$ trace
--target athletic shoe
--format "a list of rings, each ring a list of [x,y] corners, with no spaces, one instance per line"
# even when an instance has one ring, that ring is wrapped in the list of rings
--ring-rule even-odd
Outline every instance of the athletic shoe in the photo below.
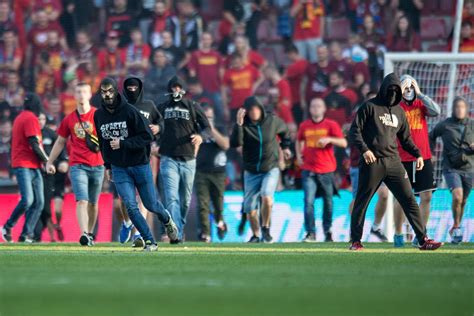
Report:
[[[176,239],[172,240],[170,238],[170,244],[182,244],[183,242],[184,241],[180,239]]]
[[[266,227],[262,227],[262,242],[267,243],[273,243],[273,238],[270,234],[270,228]]]
[[[429,239],[425,237],[425,239],[423,245],[420,245],[419,248],[421,250],[433,251],[439,248],[443,245],[443,243],[434,241],[435,240]]]
[[[397,235],[399,234],[395,234],[394,237],[394,247],[399,248],[404,247],[404,238],[403,234]]]
[[[18,240],[19,243],[28,243],[30,244],[34,242],[34,240],[26,236],[21,235]]]
[[[145,243],[143,250],[148,252],[157,251],[158,249],[158,245],[155,243],[153,243],[149,240],[148,239]]]
[[[239,236],[242,236],[244,232],[247,221],[247,216],[246,214],[242,214],[240,222],[237,229],[237,232]]]
[[[419,247],[419,243],[417,238],[416,235],[412,241],[412,246],[416,248]]]
[[[260,243],[261,239],[260,241],[260,238],[254,235],[249,239],[248,243]]]
[[[135,248],[143,248],[145,245],[145,243],[143,239],[139,233],[138,235],[134,235],[132,243],[132,247]]]
[[[81,236],[79,240],[79,243],[83,246],[89,246],[90,240],[90,239],[87,233],[84,232]]]
[[[128,242],[130,240],[133,227],[134,227],[132,223],[128,226],[124,223],[123,222],[120,229],[119,238],[119,242],[123,244]]]
[[[351,247],[348,249],[354,251],[359,251],[364,249],[364,248],[360,241],[358,242],[352,242]]]
[[[326,232],[325,235],[325,242],[333,242],[332,233],[330,232]]]
[[[217,235],[220,241],[224,239],[226,235],[228,230],[227,225],[226,223],[223,223],[222,227],[220,226],[217,227]]]
[[[388,239],[384,234],[382,230],[383,229],[377,228],[379,229],[374,229],[372,226],[370,233],[377,237],[381,242],[387,242],[388,240]]]
[[[461,243],[463,238],[462,232],[461,228],[454,228],[454,227],[450,229],[449,233],[451,237],[452,240],[451,241],[452,244],[457,245]]]
[[[201,242],[210,243],[211,241],[211,237],[207,235],[201,234],[198,239]]]
[[[64,241],[64,235],[62,229],[58,224],[55,228],[56,230],[59,241]]]
[[[316,234],[314,233],[307,233],[305,237],[303,238],[302,242],[307,243],[315,243],[316,241]]]
[[[178,229],[176,225],[170,216],[169,222],[166,224],[165,225],[166,232],[170,240],[177,240],[178,238]]]
[[[11,234],[11,229],[7,228],[3,226],[1,230],[2,232],[2,239],[6,242],[10,243],[13,242]]]
[[[95,244],[95,235],[91,234],[93,233],[88,233],[89,241],[88,247],[89,246],[94,246]]]

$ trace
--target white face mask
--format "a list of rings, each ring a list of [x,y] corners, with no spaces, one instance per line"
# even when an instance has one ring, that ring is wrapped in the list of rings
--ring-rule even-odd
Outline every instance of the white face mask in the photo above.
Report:
[[[173,99],[175,102],[179,102],[182,98],[183,96],[186,92],[184,90],[180,90],[180,91],[173,92],[172,95]]]
[[[403,98],[408,101],[413,101],[415,97],[415,92],[413,86],[410,86],[408,89],[407,87],[403,93]]]

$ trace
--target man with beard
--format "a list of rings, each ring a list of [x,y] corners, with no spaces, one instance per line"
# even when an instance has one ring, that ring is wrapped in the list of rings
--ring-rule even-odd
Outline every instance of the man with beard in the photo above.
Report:
[[[359,109],[350,129],[349,136],[351,143],[357,147],[363,156],[360,162],[360,174],[357,193],[354,204],[351,220],[351,238],[352,244],[349,250],[363,250],[361,241],[366,212],[369,202],[383,181],[401,205],[406,216],[414,230],[419,243],[419,250],[436,250],[443,244],[427,238],[426,229],[422,221],[419,207],[414,196],[407,173],[402,164],[398,154],[397,138],[404,150],[416,158],[416,170],[423,169],[424,161],[420,152],[411,139],[409,127],[405,113],[399,104],[402,98],[402,92],[398,77],[392,73],[385,77],[376,97],[365,102]]]
[[[145,207],[150,211],[157,214],[158,218],[165,224],[170,239],[177,239],[176,227],[169,213],[157,199],[155,187],[149,162],[150,152],[150,144],[153,140],[152,132],[138,110],[129,104],[123,96],[119,94],[116,81],[111,78],[106,78],[100,83],[101,106],[94,115],[94,119],[97,129],[101,152],[105,162],[107,178],[115,183],[116,189],[127,209],[128,214],[133,224],[137,229],[145,241],[144,251],[156,251],[158,247],[145,219],[140,213],[135,192],[137,191]]]

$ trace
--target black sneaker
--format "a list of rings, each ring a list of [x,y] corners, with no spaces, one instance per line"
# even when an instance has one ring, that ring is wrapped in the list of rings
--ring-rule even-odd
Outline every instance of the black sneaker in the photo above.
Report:
[[[89,246],[94,246],[95,244],[95,235],[91,233],[88,233],[89,241],[88,247]]]
[[[260,243],[261,239],[260,241],[260,238],[254,235],[249,239],[248,243]]]
[[[35,241],[27,236],[21,235],[18,240],[19,243],[32,243]]]
[[[174,240],[170,240],[170,244],[182,244],[183,242],[184,241],[180,239],[176,239]]]
[[[314,233],[307,233],[305,237],[303,238],[302,242],[307,243],[315,243],[316,241],[316,234]]]
[[[90,239],[87,233],[83,233],[80,238],[79,241],[79,243],[83,246],[88,246],[90,242]]]
[[[330,232],[326,232],[325,235],[325,242],[333,242],[332,233]]]
[[[4,227],[3,226],[1,230],[2,232],[2,239],[6,242],[10,243],[13,242],[12,239],[11,233],[11,229]]]
[[[382,229],[379,228],[375,230],[376,229],[372,228],[371,229],[370,233],[377,237],[381,242],[387,242],[388,240],[388,238],[383,234]]]
[[[243,235],[244,231],[247,221],[247,216],[244,212],[241,217],[240,223],[239,223],[237,231],[238,235],[241,236]]]
[[[270,234],[270,228],[266,227],[262,227],[262,242],[267,243],[273,243],[273,238]]]
[[[217,226],[217,233],[219,240],[223,240],[225,237],[227,233],[227,226],[225,222],[222,227]]]

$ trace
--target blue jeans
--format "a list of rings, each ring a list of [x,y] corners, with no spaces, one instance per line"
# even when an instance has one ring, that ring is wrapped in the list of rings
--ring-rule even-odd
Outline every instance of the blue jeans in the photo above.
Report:
[[[34,229],[44,207],[43,180],[40,169],[16,168],[14,170],[17,180],[21,196],[21,199],[4,226],[9,229],[13,227],[17,222],[21,215],[25,214],[25,221],[21,235],[24,237],[33,237]]]
[[[303,170],[302,175],[303,179],[304,201],[304,216],[305,228],[308,233],[316,233],[315,221],[314,206],[317,191],[321,192],[323,200],[323,227],[325,234],[331,231],[332,222],[333,204],[334,184],[333,173],[328,173],[318,174],[307,170]]]
[[[244,205],[243,207],[244,213],[249,213],[254,210],[258,209],[260,198],[262,196],[266,196],[273,197],[278,184],[280,172],[278,168],[274,168],[265,173],[253,173],[246,171],[244,173]]]
[[[77,165],[71,166],[70,172],[70,176],[73,192],[74,192],[76,201],[87,201],[92,204],[97,204],[102,187],[104,175],[104,166],[97,166],[93,167],[86,165],[81,164]]]
[[[178,235],[181,240],[182,238],[187,214],[190,205],[196,167],[196,160],[180,161],[167,156],[162,156],[160,163],[160,178],[164,193],[164,199],[166,207],[170,212],[173,219],[177,226],[179,234]]]
[[[162,223],[169,223],[170,215],[166,210],[161,202],[158,200],[150,165],[148,163],[142,165],[127,167],[120,167],[112,165],[112,176],[117,192],[125,205],[130,219],[145,241],[149,240],[154,243],[155,241],[147,223],[145,219],[140,213],[136,196],[137,191],[146,209],[156,214]]]

